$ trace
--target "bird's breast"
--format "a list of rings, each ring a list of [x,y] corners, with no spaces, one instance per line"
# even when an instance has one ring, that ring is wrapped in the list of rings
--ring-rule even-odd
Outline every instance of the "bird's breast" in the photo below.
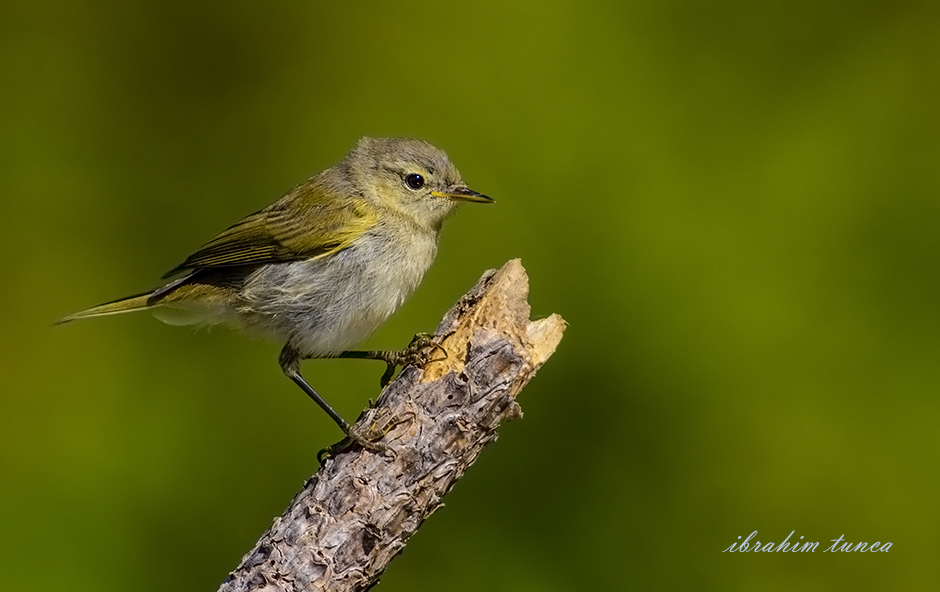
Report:
[[[306,355],[330,355],[346,350],[366,338],[393,313],[414,291],[433,261],[436,251],[436,233],[390,234],[372,230],[360,237],[350,247],[326,257],[262,266],[246,280],[240,300],[240,324],[255,333],[260,333],[291,344]]]

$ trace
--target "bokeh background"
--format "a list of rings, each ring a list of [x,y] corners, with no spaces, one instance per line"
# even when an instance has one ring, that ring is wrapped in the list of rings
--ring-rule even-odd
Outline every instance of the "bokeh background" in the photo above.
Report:
[[[533,316],[561,313],[571,325],[560,348],[520,399],[526,418],[508,426],[384,575],[379,590],[729,590],[936,589],[940,579],[940,36],[936,2],[623,2],[613,1],[317,2],[5,1],[0,6],[0,198],[3,326],[0,337],[0,562],[3,590],[214,590],[316,467],[315,452],[338,437],[337,429],[278,371],[277,345],[248,340],[222,329],[197,331],[166,326],[143,314],[51,327],[63,314],[157,285],[157,278],[218,231],[341,158],[363,134],[418,136],[447,150],[471,186],[498,199],[496,206],[464,208],[445,225],[439,257],[414,298],[365,345],[396,349],[427,328],[486,270],[520,256],[531,277]],[[354,417],[376,390],[381,364],[326,360],[305,364],[306,376],[347,416]],[[800,537],[822,543],[815,555],[721,553],[755,529],[761,541]],[[832,555],[821,551],[842,534],[847,541],[893,542],[889,553]]]

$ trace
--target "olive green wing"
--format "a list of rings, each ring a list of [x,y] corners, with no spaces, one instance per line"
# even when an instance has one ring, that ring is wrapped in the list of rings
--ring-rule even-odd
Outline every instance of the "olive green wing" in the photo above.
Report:
[[[329,255],[347,247],[377,222],[378,214],[359,198],[331,199],[325,189],[308,183],[300,186],[270,206],[244,218],[221,233],[187,258],[184,262],[163,276],[168,277],[181,271],[291,261]]]

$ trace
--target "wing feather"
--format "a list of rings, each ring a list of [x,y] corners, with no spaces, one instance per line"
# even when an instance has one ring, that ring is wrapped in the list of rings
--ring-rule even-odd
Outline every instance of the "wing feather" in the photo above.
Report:
[[[339,189],[320,182],[320,175],[298,186],[278,201],[263,209],[247,216],[218,235],[169,272],[164,277],[186,270],[293,261],[328,255],[346,248],[378,222],[378,213],[359,197],[335,197]]]

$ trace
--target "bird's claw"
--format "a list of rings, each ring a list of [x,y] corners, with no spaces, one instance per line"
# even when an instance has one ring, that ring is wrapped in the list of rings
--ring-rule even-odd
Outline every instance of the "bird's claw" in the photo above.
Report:
[[[319,451],[317,455],[318,462],[322,465],[328,457],[341,453],[357,445],[365,449],[381,454],[390,453],[395,454],[390,446],[379,441],[394,428],[405,420],[396,415],[392,416],[381,422],[375,418],[367,428],[359,427],[360,422],[350,426],[345,438],[338,442]]]
[[[384,388],[390,382],[395,370],[399,366],[404,367],[411,364],[422,366],[432,362],[442,361],[447,358],[447,351],[433,339],[433,335],[426,333],[417,333],[407,347],[397,352],[387,352],[386,358],[387,368],[381,379],[381,387]],[[432,357],[433,352],[440,352],[443,357]]]

